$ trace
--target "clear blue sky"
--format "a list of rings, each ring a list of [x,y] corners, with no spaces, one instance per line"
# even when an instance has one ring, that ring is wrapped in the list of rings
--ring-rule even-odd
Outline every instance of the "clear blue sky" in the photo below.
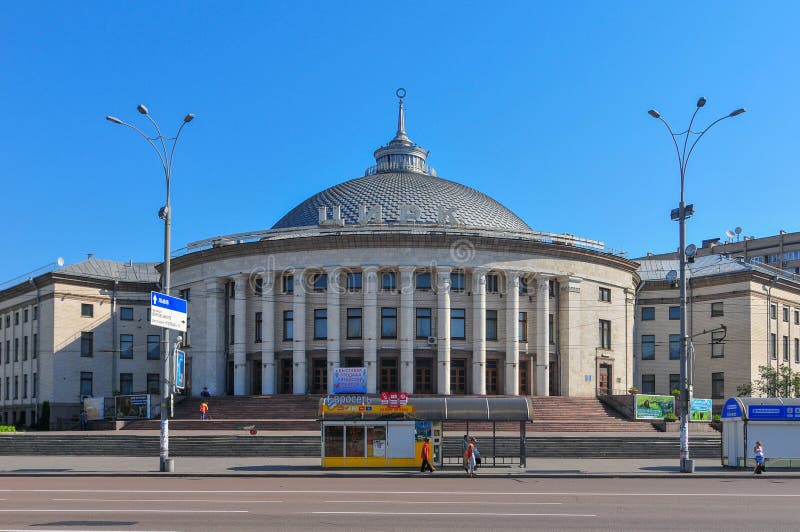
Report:
[[[678,165],[666,128],[645,113],[655,107],[678,129],[684,129],[699,95],[709,99],[698,120],[702,126],[740,106],[749,112],[718,125],[699,144],[688,169],[686,193],[698,212],[688,225],[689,242],[724,235],[725,230],[741,225],[746,235],[763,236],[799,230],[797,173],[800,78],[800,2],[611,2],[142,2],[21,2],[4,4],[0,25],[0,95],[4,107],[0,144],[3,235],[0,283],[64,257],[68,264],[84,260],[87,252],[113,260],[160,261],[163,227],[156,215],[164,196],[163,174],[150,147],[132,131],[103,120],[110,114],[146,127],[135,106],[144,102],[165,131],[174,132],[187,111],[198,116],[183,132],[176,154],[173,180],[174,248],[211,236],[269,228],[294,205],[322,189],[359,175],[374,162],[371,152],[393,136],[396,117],[395,88],[406,87],[408,136],[431,151],[429,161],[442,176],[482,190],[516,212],[535,230],[570,233],[599,240],[634,257],[677,248],[677,226],[668,219],[679,195]]]

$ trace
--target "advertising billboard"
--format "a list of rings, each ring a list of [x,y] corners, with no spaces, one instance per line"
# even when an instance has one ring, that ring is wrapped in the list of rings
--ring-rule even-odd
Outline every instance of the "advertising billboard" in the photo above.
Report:
[[[667,414],[675,412],[675,400],[673,396],[650,395],[644,394],[637,394],[635,397],[635,419],[642,419],[662,420]]]
[[[345,368],[334,368],[333,387],[333,394],[363,394],[367,393],[367,371],[365,367]]]
[[[690,406],[690,421],[695,422],[710,422],[712,419],[712,399],[692,399]]]

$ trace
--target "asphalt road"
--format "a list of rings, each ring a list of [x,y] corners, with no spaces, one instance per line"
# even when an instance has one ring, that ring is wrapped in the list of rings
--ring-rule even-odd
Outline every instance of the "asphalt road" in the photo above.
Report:
[[[44,478],[0,478],[0,532],[12,530],[89,531],[188,531],[313,530],[664,530],[797,530],[800,526],[800,481],[759,478],[725,479],[541,479],[437,478],[435,474],[414,478],[96,478],[74,477]]]

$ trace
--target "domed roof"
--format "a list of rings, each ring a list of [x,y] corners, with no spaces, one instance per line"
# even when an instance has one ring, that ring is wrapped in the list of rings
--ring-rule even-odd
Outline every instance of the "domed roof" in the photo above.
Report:
[[[291,210],[274,225],[273,229],[295,228],[322,225],[349,225],[373,223],[390,224],[413,224],[471,228],[513,232],[532,232],[527,224],[497,201],[474,189],[436,176],[435,170],[426,164],[428,151],[412,142],[406,135],[403,102],[405,91],[400,88],[396,93],[400,97],[397,133],[389,143],[375,151],[376,165],[368,169],[365,176],[336,185],[312,196]]]
[[[276,223],[273,229],[313,226],[319,225],[320,206],[329,210],[340,205],[342,220],[348,225],[358,223],[363,206],[369,208],[380,204],[382,223],[388,224],[411,223],[430,225],[444,225],[516,232],[530,232],[528,225],[512,212],[494,199],[474,189],[451,181],[420,173],[404,172],[387,172],[362,177],[339,184],[316,194],[299,204]]]

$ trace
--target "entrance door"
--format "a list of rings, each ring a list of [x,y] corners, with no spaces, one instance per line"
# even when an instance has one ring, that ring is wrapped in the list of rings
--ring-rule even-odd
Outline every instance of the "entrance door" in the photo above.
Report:
[[[611,366],[606,364],[602,364],[599,366],[598,381],[598,394],[605,395],[609,393],[609,384],[611,381]]]
[[[486,391],[487,395],[496,395],[499,393],[498,378],[498,369],[496,360],[486,360]]]
[[[531,394],[529,387],[528,370],[528,365],[527,361],[521,360],[519,363],[519,393],[526,396]]]
[[[549,396],[556,396],[560,395],[560,389],[558,360],[551,356],[549,366]]]
[[[390,392],[399,390],[398,369],[398,358],[382,358],[380,362],[380,392]]]
[[[226,387],[226,395],[234,395],[234,361],[229,360],[227,364]]]
[[[312,373],[311,394],[327,394],[327,361],[324,359],[313,359],[312,364]]]
[[[466,361],[463,359],[451,360],[451,394],[456,395],[466,395]]]
[[[261,359],[257,359],[252,361],[251,381],[251,395],[258,395],[262,394],[262,368]]]
[[[432,364],[432,360],[428,358],[419,358],[415,360],[415,375],[414,390],[415,394],[433,394]]]
[[[291,394],[293,391],[293,363],[291,359],[283,358],[285,359],[281,359],[280,370],[280,393],[285,394]]]

